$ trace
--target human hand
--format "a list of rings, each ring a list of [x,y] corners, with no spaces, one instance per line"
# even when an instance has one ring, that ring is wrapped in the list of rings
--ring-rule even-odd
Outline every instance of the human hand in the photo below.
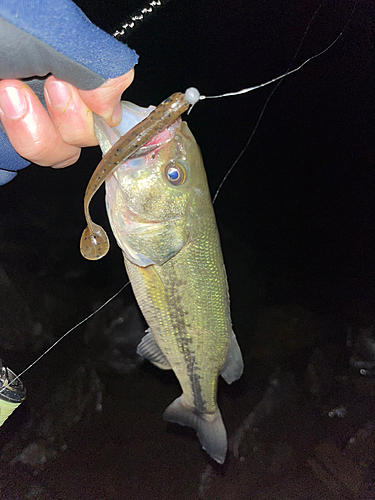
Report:
[[[123,92],[133,80],[134,69],[117,78],[108,80],[100,88],[89,91],[82,91],[70,84],[50,76],[46,81],[44,88],[47,110],[43,106],[36,95],[24,82],[17,80],[0,80],[0,117],[5,130],[12,145],[19,155],[38,165],[60,168],[68,166],[77,161],[82,147],[96,145],[98,142],[94,133],[92,111],[103,117],[110,126],[118,125],[121,119],[121,106],[119,102]]]
[[[14,149],[24,158],[40,165],[49,165],[59,168],[70,165],[78,159],[81,147],[95,145],[97,141],[94,133],[92,111],[104,118],[109,125],[116,126],[122,117],[119,102],[122,93],[132,82],[134,73],[132,68],[138,59],[135,53],[90,23],[78,8],[69,0],[53,3],[46,0],[39,0],[37,10],[29,0],[20,1],[14,4],[0,0],[0,78],[4,78],[0,83],[0,118],[11,143],[3,133],[0,137],[0,184],[7,182],[16,175],[16,171],[29,163],[16,154]],[[14,79],[35,76],[43,76],[52,73],[45,82],[43,97],[43,78],[24,81]]]

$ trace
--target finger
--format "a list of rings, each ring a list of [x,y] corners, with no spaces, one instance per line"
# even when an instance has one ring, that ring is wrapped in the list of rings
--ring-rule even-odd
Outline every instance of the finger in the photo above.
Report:
[[[17,80],[1,80],[0,85],[0,117],[10,141],[18,154],[37,164],[44,166],[56,166],[57,168],[69,165],[77,161],[80,154],[80,149],[64,142],[50,117],[36,96],[26,84]]]
[[[131,84],[134,78],[134,68],[127,73],[119,77],[107,80],[105,83],[98,88],[91,91],[78,91],[86,105],[94,112],[103,117],[109,126],[115,126],[120,123],[122,114],[121,107],[119,103],[122,94]]]
[[[92,113],[82,99],[78,91],[74,86],[50,76],[46,81],[44,90],[48,111],[51,118],[62,139],[65,143],[79,147],[92,146],[98,144],[94,131]]]

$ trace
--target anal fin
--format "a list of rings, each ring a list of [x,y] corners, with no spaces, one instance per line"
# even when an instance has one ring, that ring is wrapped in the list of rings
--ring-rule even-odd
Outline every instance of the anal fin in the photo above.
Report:
[[[146,330],[146,335],[142,339],[137,348],[137,354],[147,359],[156,366],[161,369],[166,370],[172,369],[171,367],[154,338],[150,329]]]

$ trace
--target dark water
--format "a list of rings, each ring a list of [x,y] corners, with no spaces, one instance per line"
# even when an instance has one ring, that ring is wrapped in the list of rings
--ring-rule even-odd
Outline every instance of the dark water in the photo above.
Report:
[[[359,1],[350,26],[332,49],[284,81],[271,100],[253,141],[225,184],[215,204],[230,285],[234,328],[244,353],[246,369],[243,379],[232,387],[219,384],[219,402],[231,442],[226,464],[219,468],[202,452],[193,431],[168,426],[161,420],[163,410],[180,392],[173,375],[139,363],[133,351],[144,328],[129,288],[85,326],[75,331],[22,378],[29,393],[25,402],[0,430],[1,459],[0,490],[3,499],[195,499],[375,499],[372,488],[375,471],[373,400],[375,386],[371,375],[361,376],[348,360],[370,357],[363,330],[374,324],[374,221],[375,163],[374,130],[374,5]],[[121,254],[113,242],[109,256],[96,263],[83,261],[77,248],[84,223],[82,203],[85,186],[101,155],[97,147],[84,151],[78,164],[60,171],[33,166],[20,173],[14,181],[1,188],[0,225],[1,358],[18,373],[55,340],[121,287],[126,280]],[[213,95],[259,84],[286,71],[319,1],[264,2],[174,0],[129,37],[128,43],[141,55],[134,82],[124,97],[140,105],[157,104],[174,92],[194,85],[204,94]],[[247,141],[270,90],[266,88],[246,95],[198,103],[187,120],[201,148],[212,193]],[[296,65],[328,46],[348,21],[353,3],[328,1],[316,17],[297,58]],[[94,22],[110,32],[138,2],[78,2]],[[106,224],[102,191],[92,203],[93,220]]]

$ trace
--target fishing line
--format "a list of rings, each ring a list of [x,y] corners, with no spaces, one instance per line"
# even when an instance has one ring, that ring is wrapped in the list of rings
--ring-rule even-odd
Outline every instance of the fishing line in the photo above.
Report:
[[[267,107],[272,97],[283,81],[285,77],[298,71],[308,63],[314,59],[319,57],[322,55],[335,45],[346,30],[354,14],[358,0],[356,0],[349,18],[341,31],[331,44],[323,50],[307,59],[300,65],[292,70],[289,70],[298,55],[309,30],[315,18],[325,2],[324,0],[318,7],[311,18],[287,71],[283,74],[269,81],[256,86],[247,88],[234,92],[230,92],[213,96],[200,96],[199,100],[210,99],[215,99],[244,94],[271,84],[275,82],[278,82],[272,90],[265,102],[262,108],[255,125],[245,145],[224,176],[215,193],[212,203],[214,204],[223,185],[249,146],[258,128]],[[187,113],[190,113],[192,106]]]
[[[36,364],[49,352],[66,337],[72,332],[95,315],[120,294],[130,283],[129,281],[121,287],[117,292],[101,305],[94,311],[66,332],[59,338],[45,351],[34,361],[25,369],[19,374],[14,376],[14,379],[10,384],[6,384],[0,391],[0,395],[9,387],[14,383],[14,380],[18,380],[20,381],[20,377],[22,376]]]

